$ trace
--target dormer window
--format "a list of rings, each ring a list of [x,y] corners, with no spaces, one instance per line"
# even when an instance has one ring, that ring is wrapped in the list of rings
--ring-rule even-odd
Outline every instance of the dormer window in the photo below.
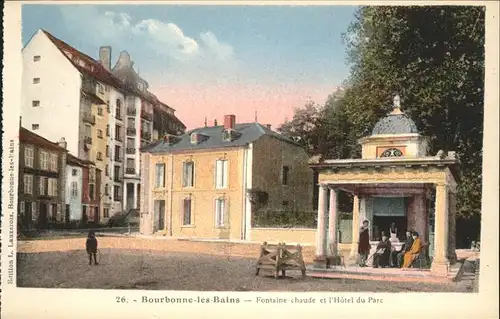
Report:
[[[180,138],[174,135],[166,134],[163,139],[165,144],[170,145],[172,145],[178,142]]]
[[[225,129],[222,133],[222,140],[226,142],[230,142],[240,137],[241,135],[241,133],[235,130],[231,129]]]
[[[198,134],[196,133],[192,133],[190,137],[191,139],[191,144],[197,144],[198,142]]]

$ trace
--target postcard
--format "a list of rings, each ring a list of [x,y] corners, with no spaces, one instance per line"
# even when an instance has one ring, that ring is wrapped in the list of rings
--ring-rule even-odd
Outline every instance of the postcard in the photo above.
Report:
[[[363,314],[385,318],[498,318],[498,37],[498,2],[486,1],[380,1],[148,2],[14,1],[6,3],[4,13],[1,257],[1,311],[4,318],[201,318],[321,316],[356,319]]]

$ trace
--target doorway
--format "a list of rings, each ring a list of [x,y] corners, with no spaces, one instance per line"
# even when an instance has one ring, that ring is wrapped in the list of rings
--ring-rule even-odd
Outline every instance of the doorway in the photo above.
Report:
[[[155,200],[154,203],[154,215],[155,217],[154,222],[154,226],[153,230],[154,232],[161,231],[165,229],[165,200]]]

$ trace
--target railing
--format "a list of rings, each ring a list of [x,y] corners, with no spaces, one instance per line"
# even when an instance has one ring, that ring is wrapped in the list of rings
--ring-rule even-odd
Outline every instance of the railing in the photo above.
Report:
[[[141,118],[151,121],[153,120],[153,113],[142,111],[141,114]]]
[[[134,116],[137,114],[137,110],[135,108],[129,107],[127,109],[127,115]]]
[[[121,163],[122,162],[122,158],[118,156],[115,156],[114,160],[117,162]]]
[[[96,121],[95,119],[95,115],[91,115],[91,114],[84,113],[82,118],[83,122],[84,122],[94,125]]]
[[[124,179],[119,175],[115,175],[114,177],[114,181],[116,182],[120,182]]]
[[[114,199],[114,201],[122,201],[122,195],[119,195],[115,194]]]
[[[117,119],[122,121],[123,119],[122,115],[120,114],[122,113],[116,113],[116,117],[115,115],[116,119]]]
[[[126,174],[135,175],[135,168],[126,168]]]
[[[147,140],[151,140],[151,133],[146,131],[141,131],[141,138]]]
[[[126,154],[135,154],[136,150],[135,148],[126,148]]]
[[[127,135],[131,136],[135,136],[136,134],[136,129],[134,128],[127,128]]]
[[[92,138],[87,136],[85,137],[84,138],[84,144],[92,144]]]
[[[120,134],[116,136],[116,140],[120,142],[123,142],[123,136]]]

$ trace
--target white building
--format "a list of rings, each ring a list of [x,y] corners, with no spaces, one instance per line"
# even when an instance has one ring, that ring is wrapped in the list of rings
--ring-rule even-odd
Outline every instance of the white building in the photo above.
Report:
[[[82,208],[83,178],[83,166],[80,160],[69,154],[67,158],[66,175],[66,188],[65,197],[66,211],[69,211],[69,220],[71,221],[82,220]]]

